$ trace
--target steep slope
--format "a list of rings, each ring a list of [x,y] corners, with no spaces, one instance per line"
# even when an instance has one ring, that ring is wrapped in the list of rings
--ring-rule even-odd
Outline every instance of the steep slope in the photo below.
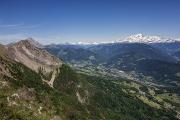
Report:
[[[11,67],[13,79],[5,76],[1,79],[1,85],[0,89],[4,92],[0,92],[0,103],[1,107],[0,112],[0,119],[4,119],[7,120],[12,119],[35,120],[52,120],[56,118],[58,120],[81,120],[108,119],[136,120],[143,119],[158,120],[167,119],[171,120],[175,119],[175,114],[170,110],[167,112],[162,109],[158,109],[150,106],[142,102],[135,97],[123,92],[121,88],[125,89],[127,88],[115,84],[111,81],[100,78],[94,78],[89,76],[83,75],[78,75],[72,70],[68,67],[63,65],[60,69],[61,73],[59,75],[56,79],[54,88],[51,88],[42,82],[40,75],[31,70],[23,65],[18,63],[13,64],[9,62],[13,66]]]
[[[7,62],[10,61],[11,61],[8,57],[7,51],[6,50],[6,46],[0,44],[0,74],[4,74],[8,76],[10,76],[9,71],[7,68],[8,68],[8,66]]]
[[[31,39],[27,39],[16,43],[8,45],[6,48],[8,52],[8,54],[11,58],[12,59],[18,62],[22,63],[31,69],[37,71],[35,72],[39,72],[39,69],[42,68],[44,73],[49,73],[55,69],[56,68],[60,67],[62,65],[62,61],[61,61],[57,58],[50,54],[49,53],[33,44]]]
[[[10,44],[5,47],[7,53],[10,59],[15,60],[15,61],[23,64],[33,70],[37,73],[41,74],[43,81],[50,85],[52,87],[53,87],[53,83],[55,78],[59,72],[58,68],[61,67],[61,66],[63,63],[61,60],[50,54],[46,51],[40,48],[40,44],[32,39],[25,39],[27,40],[22,40],[16,43]]]

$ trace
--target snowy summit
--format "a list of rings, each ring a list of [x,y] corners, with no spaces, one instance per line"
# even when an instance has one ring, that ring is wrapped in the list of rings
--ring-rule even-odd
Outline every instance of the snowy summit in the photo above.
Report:
[[[167,38],[163,38],[159,36],[146,36],[142,34],[135,34],[137,35],[132,35],[128,37],[123,40],[119,40],[119,42],[123,42],[136,43],[168,43],[178,41],[173,39]]]

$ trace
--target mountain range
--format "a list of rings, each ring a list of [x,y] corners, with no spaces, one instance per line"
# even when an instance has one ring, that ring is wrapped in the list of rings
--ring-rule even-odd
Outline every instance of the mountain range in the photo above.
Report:
[[[180,39],[178,38],[170,38],[158,36],[152,35],[145,35],[141,33],[137,34],[131,35],[130,36],[119,39],[112,41],[96,42],[84,42],[70,43],[66,43],[64,44],[75,45],[94,45],[101,44],[116,43],[144,43],[148,44],[153,43],[169,43],[180,42]]]
[[[7,120],[93,120],[97,120],[101,119],[106,120],[138,120],[142,119],[155,120],[177,120],[180,109],[179,83],[180,73],[180,67],[178,54],[179,50],[178,46],[179,42],[174,41],[151,43],[153,42],[120,42],[97,44],[90,45],[88,44],[70,44],[48,45],[44,46],[30,38],[6,45],[0,45],[0,108],[0,119]],[[156,37],[145,37],[142,34],[136,35],[137,39],[142,38],[141,40],[148,39],[159,39]]]
[[[141,34],[132,36],[127,38],[135,41],[133,42],[118,42],[102,44],[90,45],[82,44],[84,45],[69,45],[65,44],[51,46],[51,45],[44,46],[44,50],[45,49],[56,56],[62,59],[73,66],[85,67],[89,68],[91,66],[97,67],[102,66],[109,69],[115,69],[120,70],[126,72],[134,72],[137,74],[134,76],[139,76],[140,79],[143,76],[150,76],[156,81],[168,84],[168,85],[172,85],[179,86],[173,83],[179,83],[179,77],[176,75],[179,74],[180,69],[179,64],[179,48],[180,42],[175,40],[171,40],[165,41],[160,39],[160,37],[150,36],[145,36]],[[147,42],[155,39],[160,41],[149,42]]]

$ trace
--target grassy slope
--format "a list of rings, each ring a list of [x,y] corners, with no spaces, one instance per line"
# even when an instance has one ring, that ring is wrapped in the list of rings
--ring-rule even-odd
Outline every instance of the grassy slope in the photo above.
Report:
[[[1,75],[0,80],[0,119],[11,120],[17,119],[24,120],[48,120],[57,116],[65,120],[97,120],[101,119],[114,120],[137,120],[141,119],[152,120],[162,120],[164,119],[171,120],[175,119],[171,113],[171,111],[165,112],[165,111],[153,108],[143,103],[137,98],[132,96],[127,93],[123,92],[122,86],[114,84],[113,82],[103,78],[99,77],[94,77],[86,75],[74,73],[76,72],[66,65],[63,65],[60,69],[60,73],[57,77],[54,84],[54,88],[50,88],[47,84],[42,82],[40,75],[29,69],[22,64],[9,61],[5,61],[13,78]],[[83,102],[78,101],[77,93],[78,93]],[[14,95],[18,93],[18,96]]]

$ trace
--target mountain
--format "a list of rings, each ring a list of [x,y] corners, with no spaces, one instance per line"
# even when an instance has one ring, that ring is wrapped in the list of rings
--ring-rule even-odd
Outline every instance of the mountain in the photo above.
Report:
[[[176,120],[176,111],[169,105],[174,105],[179,104],[170,98],[169,101],[165,101],[165,97],[161,96],[160,92],[167,88],[149,88],[141,84],[130,81],[128,79],[118,78],[118,80],[113,80],[111,77],[105,78],[101,76],[93,76],[86,74],[77,72],[59,59],[49,53],[48,52],[37,47],[25,40],[6,46],[0,45],[0,82],[0,119],[7,120],[72,120],[93,120],[98,119],[111,120],[109,119],[118,120],[120,119],[125,120],[137,120],[141,119],[158,120]],[[49,86],[48,82],[43,80],[49,76],[44,77],[42,73],[30,65],[29,64],[37,65],[44,68],[47,72],[53,68],[58,71],[54,77],[53,86]],[[22,58],[23,55],[31,63],[27,64]],[[171,92],[172,96],[177,100],[177,94]],[[39,59],[43,57],[49,62]],[[51,71],[50,77],[54,75]],[[154,94],[151,94],[152,90]]]
[[[180,51],[176,51],[178,52],[174,52],[172,55],[178,59],[180,62]]]
[[[58,57],[63,59],[65,61],[71,63],[76,63],[77,61],[81,63],[86,62],[90,64],[95,64],[99,61],[96,60],[99,60],[99,56],[95,53],[85,48],[87,48],[91,46],[86,47],[78,45],[55,45],[53,46],[44,46],[44,49],[51,53],[52,54]]]
[[[178,41],[170,38],[163,38],[159,36],[148,36],[141,34],[135,34],[137,35],[132,35],[128,37],[121,41],[118,42],[122,42],[137,43],[170,43]]]
[[[170,85],[172,83],[176,86],[173,82],[177,83],[179,82],[179,78],[176,74],[180,72],[180,67],[175,58],[167,53],[157,48],[147,44],[141,43],[126,43],[120,44],[115,43],[117,44],[112,44],[100,45],[89,48],[91,50],[95,53],[102,56],[102,61],[103,62],[99,63],[108,68],[114,69],[115,68],[123,71],[130,72],[134,71],[138,74],[143,74],[143,76],[151,76],[155,81],[156,82],[158,81],[162,83],[166,83]]]
[[[154,43],[150,45],[153,46],[161,50],[162,51],[164,51],[175,58],[179,61],[180,59],[178,55],[178,52],[180,52],[180,42],[178,41],[174,42],[166,43]]]
[[[6,61],[10,61],[11,60],[7,57],[7,55],[8,57],[7,52],[5,48],[5,46],[0,44],[0,74],[4,74],[5,75],[10,76],[9,71],[8,72]]]
[[[49,73],[55,69],[56,68],[60,67],[62,65],[62,61],[61,61],[57,58],[54,56],[50,54],[46,51],[36,46],[38,45],[34,41],[28,39],[12,44],[6,46],[6,50],[9,56],[14,60],[18,62],[22,63],[27,66],[31,69],[36,71],[37,73],[41,67],[44,71],[45,72]]]
[[[168,85],[178,86],[179,78],[177,75],[180,71],[178,61],[174,56],[170,54],[166,51],[159,48],[153,44],[137,43],[110,43],[108,44],[100,44],[89,47],[79,47],[77,48],[74,46],[63,47],[63,45],[59,46],[60,47],[56,46],[56,48],[51,47],[45,48],[46,50],[59,57],[63,59],[68,63],[81,71],[81,69],[86,69],[83,71],[91,71],[94,69],[102,69],[99,71],[110,71],[116,76],[123,75],[118,73],[118,71],[122,71],[129,74],[130,71],[130,73],[135,72],[135,75],[133,74],[134,77],[139,79],[144,80],[144,77],[150,77],[154,80],[151,82],[157,82]],[[95,59],[90,59],[90,58],[94,58]],[[117,73],[114,72],[116,71]]]
[[[139,59],[155,59],[165,61],[170,61],[172,62],[176,60],[174,59],[170,56],[164,52],[158,49],[146,44],[142,43],[114,43],[112,44],[98,45],[90,48],[88,49],[98,54],[103,56],[106,60],[113,58],[115,59],[115,56],[117,59],[118,55],[120,57],[124,56],[122,54],[132,54],[137,57],[134,59],[133,60],[135,61]]]
[[[160,43],[170,43],[179,42],[180,40],[178,39],[164,37],[152,35],[145,35],[140,33],[138,34],[131,35],[117,40],[112,41],[96,42],[84,42],[72,43],[68,43],[69,45],[84,46],[91,46],[103,44],[119,43],[143,43],[147,44]]]
[[[73,46],[71,45],[65,46],[67,45],[59,45],[55,47],[47,46],[44,47],[44,50],[45,49],[51,53],[65,60],[66,61],[71,63],[72,62],[74,63],[80,61],[88,61],[91,63],[101,63],[106,62],[112,58],[118,58],[115,56],[122,56],[122,54],[138,54],[136,59],[133,60],[135,61],[142,58],[147,59],[155,59],[165,61],[176,62],[176,59],[169,55],[165,52],[153,46],[142,43],[110,43],[108,44],[100,44],[87,47],[82,47],[74,45]]]
[[[46,82],[52,87],[53,87],[53,83],[55,78],[59,71],[58,72],[58,68],[64,63],[61,60],[52,55],[46,51],[40,48],[40,44],[34,40],[32,39],[25,39],[13,44],[13,43],[6,46],[6,52],[9,57],[17,62],[21,63],[28,67],[36,72],[41,74],[41,76],[45,82]]]

